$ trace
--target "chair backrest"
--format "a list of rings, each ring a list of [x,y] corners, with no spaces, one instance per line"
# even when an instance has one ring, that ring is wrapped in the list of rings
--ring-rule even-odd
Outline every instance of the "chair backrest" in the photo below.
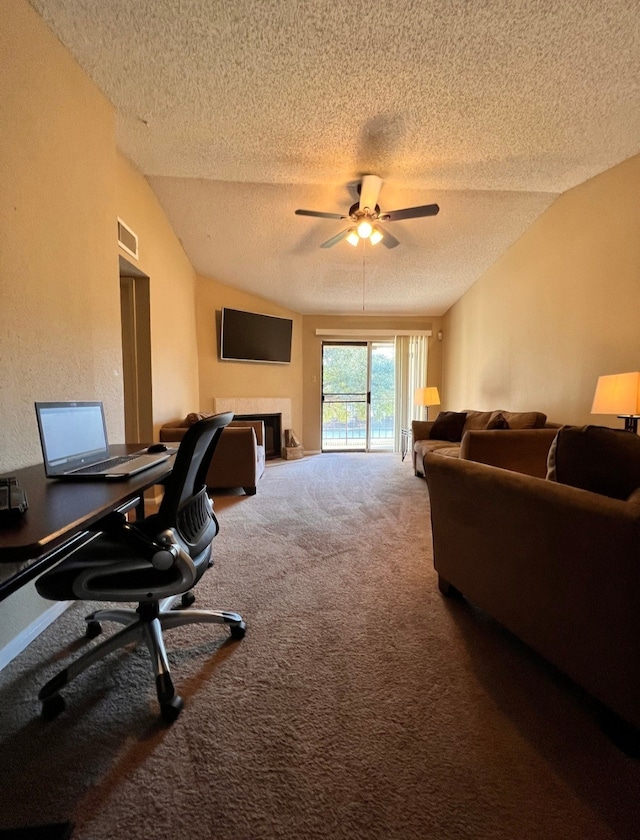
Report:
[[[180,443],[171,475],[165,484],[164,495],[158,511],[157,518],[162,527],[172,527],[178,524],[181,509],[205,487],[205,478],[210,462],[223,430],[233,418],[233,413],[228,412],[215,415],[197,422],[189,428]]]

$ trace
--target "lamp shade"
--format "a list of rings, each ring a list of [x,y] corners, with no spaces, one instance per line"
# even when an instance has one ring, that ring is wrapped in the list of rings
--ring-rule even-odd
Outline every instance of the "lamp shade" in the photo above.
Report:
[[[591,414],[614,414],[620,416],[640,416],[640,371],[627,373],[599,376],[591,410]]]
[[[414,404],[422,406],[431,406],[441,404],[437,387],[417,388],[414,393]]]

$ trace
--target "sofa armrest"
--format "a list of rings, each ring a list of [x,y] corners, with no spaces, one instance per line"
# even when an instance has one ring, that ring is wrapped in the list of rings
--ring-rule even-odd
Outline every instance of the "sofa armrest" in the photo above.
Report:
[[[411,424],[412,433],[411,440],[411,444],[412,464],[415,474],[418,475],[422,468],[422,464],[418,465],[417,456],[414,445],[416,441],[428,439],[430,438],[430,434],[434,421],[417,420],[413,420]]]
[[[640,534],[640,505],[610,498],[559,483],[477,463],[427,454],[425,459],[431,508],[435,568],[442,578],[632,724],[640,727],[640,660],[637,655],[640,632],[640,564],[637,559]]]
[[[423,440],[429,438],[434,421],[418,420],[413,420],[411,425],[412,431],[412,441]]]
[[[513,430],[468,430],[463,436],[460,448],[460,458],[510,470],[525,474],[542,478],[546,477],[548,452],[558,430],[554,428],[541,428],[539,429]]]

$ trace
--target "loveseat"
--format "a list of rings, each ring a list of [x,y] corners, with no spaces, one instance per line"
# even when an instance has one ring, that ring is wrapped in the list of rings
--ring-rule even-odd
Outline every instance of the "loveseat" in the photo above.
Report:
[[[486,612],[584,688],[636,734],[640,726],[640,444],[640,438],[629,432],[589,426],[580,428],[561,427],[548,454],[548,478],[540,478],[459,458],[440,457],[435,451],[425,454],[426,478],[430,497],[434,560],[442,594],[461,595]]]
[[[424,456],[428,451],[451,457],[461,457],[507,467],[520,449],[521,454],[519,470],[530,474],[544,476],[546,469],[546,458],[548,450],[560,424],[548,422],[545,414],[540,412],[509,412],[504,410],[486,411],[469,410],[462,412],[441,412],[434,421],[413,420],[412,425],[412,459],[415,476],[424,476]],[[536,430],[536,434],[528,447],[521,448],[521,433]]]
[[[247,495],[255,495],[257,488],[257,484],[265,469],[265,435],[264,422],[260,420],[235,420],[230,422],[221,435],[206,476],[207,487],[211,489],[236,488],[242,487]],[[167,423],[160,428],[160,441],[167,442],[180,441],[190,426],[198,420],[211,415],[203,413],[191,413],[183,420]]]

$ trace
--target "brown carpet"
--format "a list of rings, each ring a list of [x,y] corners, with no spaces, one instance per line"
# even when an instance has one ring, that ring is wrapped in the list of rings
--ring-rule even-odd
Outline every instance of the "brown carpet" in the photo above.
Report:
[[[198,587],[198,604],[240,610],[249,624],[244,641],[228,643],[223,629],[190,627],[174,631],[167,637],[175,681],[185,700],[185,710],[172,728],[159,725],[146,650],[120,652],[89,670],[66,691],[67,711],[50,724],[38,719],[37,688],[88,643],[82,639],[84,606],[75,605],[0,674],[0,827],[72,820],[75,840],[174,838],[178,840],[302,838],[374,838],[378,840],[433,838],[593,840],[640,837],[640,764],[617,750],[597,728],[589,699],[489,618],[463,602],[445,601],[437,590],[431,555],[427,487],[397,455],[332,454],[270,464],[255,496],[219,499],[221,532],[215,543],[217,562]]]

